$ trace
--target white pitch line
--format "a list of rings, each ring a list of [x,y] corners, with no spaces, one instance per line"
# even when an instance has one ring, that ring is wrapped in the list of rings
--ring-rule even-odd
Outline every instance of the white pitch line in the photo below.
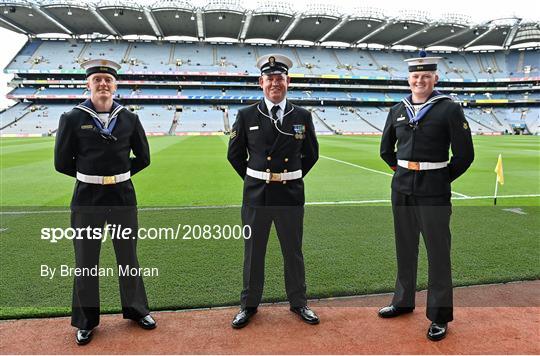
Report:
[[[369,168],[352,163],[345,161],[326,156],[322,155],[318,156],[322,158],[323,158],[351,166],[369,171],[375,173],[377,173],[392,177],[394,175],[393,174]],[[450,192],[461,197],[468,197],[467,195],[463,194],[453,191]]]
[[[461,197],[453,198],[456,200],[465,200],[486,199],[494,199],[495,197],[494,195],[491,195],[487,196],[473,196]],[[522,195],[504,195],[500,197],[507,198],[523,198],[536,197],[540,197],[540,194],[526,194]],[[499,198],[499,196],[496,197]]]
[[[322,158],[323,158],[337,162],[348,165],[358,168],[366,170],[372,172],[381,174],[392,177],[394,175],[393,174],[386,172],[381,171],[369,168],[352,163],[334,158],[322,155],[318,156]]]
[[[190,210],[217,209],[236,208],[240,208],[242,205],[216,205],[212,206],[191,206],[169,207],[155,207],[139,208],[138,211],[145,211]],[[308,202],[304,205],[312,206],[323,205],[336,205],[385,203],[392,202],[388,199],[379,199],[375,200],[362,200],[340,201],[328,201],[326,202],[322,201]],[[0,215],[21,215],[30,214],[53,213],[70,213],[70,210],[45,210],[41,211],[0,211]],[[511,198],[523,198],[540,197],[540,194],[526,194],[522,195],[503,195],[497,196],[498,199]],[[470,200],[491,199],[495,196],[467,196],[465,197],[455,197],[451,200]]]

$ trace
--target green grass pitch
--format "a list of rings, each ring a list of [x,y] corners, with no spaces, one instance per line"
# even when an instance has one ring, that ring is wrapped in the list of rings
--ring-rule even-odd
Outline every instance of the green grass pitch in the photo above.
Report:
[[[377,154],[380,137],[320,136],[319,141],[321,158],[306,179],[306,208],[304,238],[304,253],[309,298],[316,298],[392,291],[396,270],[391,210],[389,204],[391,172]],[[485,137],[478,136],[474,138],[476,159],[469,171],[452,185],[454,193],[452,222],[453,240],[453,277],[455,285],[464,285],[540,278],[540,244],[538,239],[540,204],[540,137],[520,136]],[[40,265],[74,265],[72,241],[63,240],[55,244],[40,239],[41,227],[69,227],[68,207],[75,180],[53,171],[53,138],[0,139],[0,219],[0,319],[70,314],[72,277],[56,277],[50,280],[40,276]],[[152,165],[134,177],[140,210],[140,227],[175,227],[179,225],[239,225],[242,182],[226,160],[227,136],[187,136],[183,137],[150,137]],[[242,280],[243,241],[239,240],[143,240],[138,243],[141,266],[159,268],[159,276],[144,278],[151,309],[158,310],[238,304]],[[273,231],[267,251],[264,301],[285,301],[282,259],[277,239]],[[117,277],[103,277],[100,281],[103,312],[118,312],[120,308]],[[492,198],[495,181],[494,167],[499,153],[503,154],[505,185],[499,187],[500,198],[494,207]],[[418,281],[419,289],[427,286],[427,265],[424,246],[421,242]],[[115,266],[112,244],[108,239],[102,246],[101,267]]]

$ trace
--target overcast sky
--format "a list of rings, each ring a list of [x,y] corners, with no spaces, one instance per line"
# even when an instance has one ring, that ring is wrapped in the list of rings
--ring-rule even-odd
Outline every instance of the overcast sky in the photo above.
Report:
[[[455,13],[469,15],[474,22],[482,22],[488,20],[511,17],[515,16],[526,19],[540,21],[540,7],[537,0],[514,0],[500,1],[496,0],[486,1],[462,0],[437,1],[429,0],[417,0],[406,3],[402,0],[387,0],[383,1],[365,0],[361,2],[357,0],[335,0],[331,3],[339,7],[340,11],[345,12],[352,9],[356,6],[368,6],[383,9],[387,15],[392,16],[405,9],[409,10],[421,10],[426,11],[436,18],[445,13]],[[26,36],[17,34],[4,29],[0,27],[0,38],[2,38],[2,49],[0,53],[0,68],[4,69],[26,41]],[[7,83],[12,77],[1,73],[0,78],[0,109],[14,103],[4,98],[8,91]],[[291,0],[297,10],[302,10],[306,5],[312,3],[329,3],[324,1]],[[251,0],[245,0],[241,3],[248,9],[256,8],[257,1]],[[195,6],[202,6],[208,2],[204,0],[191,0]],[[142,1],[140,3],[153,4],[155,0]]]

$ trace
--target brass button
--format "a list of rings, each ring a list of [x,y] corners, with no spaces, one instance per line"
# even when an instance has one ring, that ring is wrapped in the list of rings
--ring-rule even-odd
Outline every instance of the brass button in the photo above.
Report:
[[[288,162],[288,158],[284,158],[284,162]]]
[[[286,168],[283,172],[283,173],[287,173],[288,172]]]
[[[270,172],[270,169],[266,169],[266,172]]]
[[[286,181],[281,182],[284,184],[285,184],[288,182]]]
[[[271,156],[268,156],[267,159],[269,161],[272,159]]]
[[[266,184],[269,184],[270,182],[270,180],[266,180]]]

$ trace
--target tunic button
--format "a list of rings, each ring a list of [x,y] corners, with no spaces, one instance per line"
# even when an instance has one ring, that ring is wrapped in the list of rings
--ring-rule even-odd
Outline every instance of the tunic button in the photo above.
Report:
[[[271,182],[268,180],[266,180],[266,184],[269,184]]]
[[[285,157],[284,162],[288,162],[288,158],[286,158]]]
[[[288,172],[286,168],[283,172],[286,173]]]
[[[270,170],[271,169],[266,169],[266,173],[267,171],[269,174]]]
[[[272,159],[271,156],[268,156],[267,159],[269,161]]]
[[[283,184],[286,184],[288,182],[286,181],[282,181]]]

